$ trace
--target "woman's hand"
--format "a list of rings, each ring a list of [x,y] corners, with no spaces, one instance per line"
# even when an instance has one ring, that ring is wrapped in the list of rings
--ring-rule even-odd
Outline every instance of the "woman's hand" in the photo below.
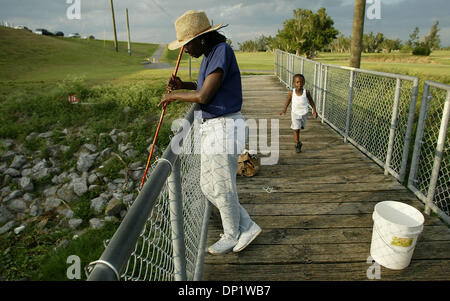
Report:
[[[183,84],[182,80],[178,77],[175,77],[171,76],[171,78],[169,80],[167,87],[167,91],[170,92],[170,91],[175,90],[182,89],[183,85]]]
[[[282,115],[286,114],[286,110],[282,110],[284,111],[280,112],[280,115]]]
[[[166,93],[168,94],[163,95],[162,99],[158,105],[159,108],[162,105],[166,106],[167,105],[171,102],[175,100],[173,99],[172,98],[173,95],[170,93]]]

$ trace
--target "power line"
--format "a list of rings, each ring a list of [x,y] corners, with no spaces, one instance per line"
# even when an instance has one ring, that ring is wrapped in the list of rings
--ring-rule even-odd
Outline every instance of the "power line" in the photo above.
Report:
[[[170,13],[154,0],[151,1],[164,13],[170,18],[171,22],[173,22],[174,18]]]

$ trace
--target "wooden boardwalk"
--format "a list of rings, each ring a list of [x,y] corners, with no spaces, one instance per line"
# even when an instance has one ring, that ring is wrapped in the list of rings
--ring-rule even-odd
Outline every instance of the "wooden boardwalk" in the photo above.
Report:
[[[270,281],[335,280],[367,280],[367,271],[372,264],[369,260],[373,221],[372,214],[376,202],[388,200],[400,201],[411,205],[423,212],[423,205],[416,197],[392,177],[384,175],[381,168],[350,144],[343,144],[343,138],[326,125],[321,124],[320,119],[309,118],[306,128],[300,133],[303,144],[302,153],[298,154],[294,150],[293,133],[290,127],[290,108],[285,116],[279,116],[287,96],[287,89],[273,76],[242,77],[244,96],[244,103],[242,111],[246,118],[267,119],[270,129],[270,119],[280,119],[280,154],[278,165],[262,166],[258,175],[251,178],[238,178],[238,190],[241,203],[263,230],[259,237],[242,252],[215,256],[207,254],[205,258],[203,280],[220,281],[252,281],[259,280]],[[416,247],[410,266],[402,271],[394,271],[381,267],[381,280],[450,280],[450,229],[436,217],[425,216],[425,227]],[[221,222],[217,209],[213,208],[208,235],[208,246],[215,242],[222,231]],[[273,188],[270,193],[265,187]]]

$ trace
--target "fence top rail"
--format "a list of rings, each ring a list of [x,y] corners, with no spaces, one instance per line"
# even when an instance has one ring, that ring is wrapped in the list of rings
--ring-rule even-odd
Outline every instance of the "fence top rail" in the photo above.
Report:
[[[279,51],[283,53],[286,53],[300,59],[324,66],[351,71],[355,71],[361,73],[370,74],[379,76],[383,76],[392,78],[405,80],[410,81],[417,81],[417,85],[419,80],[417,77],[406,75],[390,73],[368,70],[357,68],[328,64],[322,63],[302,57],[277,49],[277,51]]]
[[[425,85],[431,86],[445,90],[450,91],[450,85],[445,84],[441,83],[428,80],[426,80],[425,83]]]
[[[151,211],[171,171],[171,167],[178,158],[178,154],[174,153],[170,142],[158,164],[157,163],[144,186],[121,223],[98,261],[105,262],[115,269],[108,268],[103,264],[96,262],[88,280],[118,280],[114,269],[120,274],[128,260],[133,250]],[[191,125],[194,120],[194,112],[198,109],[198,105],[192,105],[190,111],[184,117]],[[182,141],[186,138],[187,133],[180,128],[177,134],[182,135]]]
[[[325,66],[338,69],[342,69],[351,71],[355,71],[361,73],[370,74],[380,76],[388,77],[392,78],[405,80],[410,81],[418,81],[417,77],[407,75],[390,73],[377,71],[361,69],[357,68],[344,66],[340,66],[328,64],[322,64],[322,66]]]

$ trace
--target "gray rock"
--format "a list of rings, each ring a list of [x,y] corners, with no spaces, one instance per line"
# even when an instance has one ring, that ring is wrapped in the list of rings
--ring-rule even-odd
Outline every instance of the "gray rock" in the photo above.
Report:
[[[136,181],[140,180],[142,178],[144,171],[142,170],[136,170],[131,173],[131,178]]]
[[[20,177],[19,184],[20,188],[24,191],[31,191],[35,188],[34,187],[33,183],[31,179],[27,177],[22,177],[21,179]]]
[[[21,176],[24,177],[28,177],[32,175],[33,173],[32,169],[30,168],[26,168],[28,169],[23,169],[21,173]]]
[[[89,151],[89,152],[93,153],[97,152],[97,147],[93,144],[85,144],[81,147],[83,148]]]
[[[70,147],[69,146],[61,145],[60,146],[60,151],[64,153],[68,151],[69,149],[70,151]]]
[[[121,143],[118,145],[118,149],[120,152],[124,152],[133,147],[134,146],[130,143],[125,144],[127,145]]]
[[[131,148],[125,151],[125,155],[127,158],[131,158],[136,156],[137,153],[134,148]]]
[[[107,185],[106,185],[108,190],[111,191],[113,191],[117,189],[117,186],[111,183],[107,183]]]
[[[68,222],[69,226],[71,229],[75,229],[81,225],[83,221],[82,219],[76,218],[74,219],[70,219]]]
[[[101,192],[100,197],[101,197],[106,200],[108,200],[112,197],[112,193],[107,191],[102,193]]]
[[[120,220],[115,216],[105,216],[104,220],[106,221],[104,222],[117,222]]]
[[[12,221],[11,221],[7,223],[2,227],[0,229],[0,235],[1,235],[8,232],[9,231],[13,228],[16,222],[14,220]]]
[[[49,147],[48,146],[48,151],[51,157],[59,158],[61,154],[61,151],[59,146],[58,145],[54,145]],[[50,160],[52,160],[51,158]]]
[[[92,184],[97,181],[98,177],[95,173],[91,173],[93,174],[89,175],[88,179],[88,183],[91,184]]]
[[[97,213],[102,213],[104,206],[105,208],[106,200],[101,197],[97,197],[97,198],[91,200],[91,203],[90,208],[94,210]]]
[[[18,169],[22,168],[22,167],[27,161],[26,157],[22,155],[16,155],[13,160],[13,161],[9,167],[14,169]]]
[[[87,171],[91,168],[95,161],[98,156],[98,153],[92,154],[81,153],[78,159],[77,164],[77,170],[81,172]]]
[[[73,189],[75,194],[79,196],[81,196],[88,191],[88,187],[86,181],[86,179],[82,178],[78,178],[77,180],[73,181]]]
[[[43,192],[43,193],[46,198],[54,196],[56,196],[58,188],[57,186],[52,186],[48,188],[46,188]]]
[[[67,183],[57,190],[57,196],[62,199],[69,202],[73,200],[75,197],[74,189],[73,188],[73,184],[69,183]]]
[[[101,159],[105,159],[107,157],[111,154],[111,148],[108,147],[106,148],[102,151],[101,150],[100,157]]]
[[[16,212],[22,213],[26,210],[27,206],[25,202],[21,199],[14,199],[16,200],[12,200],[8,206],[9,209]]]
[[[95,229],[101,229],[104,225],[104,221],[103,221],[98,218],[93,218],[89,220],[90,226],[90,228]]]
[[[51,175],[51,170],[48,168],[43,168],[37,171],[38,172],[33,173],[32,178],[37,180],[42,178],[47,177]]]
[[[62,200],[57,198],[51,197],[49,198],[47,198],[44,204],[45,212],[50,211],[60,206],[62,202]]]
[[[10,151],[8,151],[1,157],[1,161],[4,162],[4,161],[8,161],[13,158],[16,154],[14,151],[8,150]]]
[[[30,133],[26,138],[25,137],[26,141],[31,141],[35,139],[38,135],[38,133],[34,132]]]
[[[49,132],[42,133],[37,136],[39,138],[45,138],[43,139],[49,138],[53,136],[53,132],[51,131],[47,131]]]
[[[34,204],[30,206],[30,210],[29,214],[34,217],[38,216],[42,214],[42,210],[38,205]]]
[[[14,141],[15,140],[9,139],[2,139],[1,141],[3,146],[7,148],[9,148],[13,145]]]
[[[123,202],[126,204],[132,203],[135,199],[135,195],[133,194],[128,194],[123,197]]]
[[[74,213],[73,211],[68,208],[62,208],[64,209],[59,209],[57,210],[58,214],[59,214],[68,219],[71,219],[73,217]]]
[[[44,160],[37,160],[33,161],[34,165],[32,169],[33,172],[36,172],[44,168],[48,167],[48,163],[46,159],[42,159]]]
[[[4,173],[6,175],[8,175],[12,177],[17,177],[21,176],[21,172],[20,172],[16,169],[12,168],[8,168]]]
[[[119,214],[122,208],[122,204],[119,199],[113,198],[108,203],[105,210],[105,215],[110,216],[114,216]]]
[[[10,213],[10,211],[5,207],[7,206],[0,205],[0,224],[11,220],[14,219],[14,215]]]
[[[5,162],[1,164],[0,165],[0,174],[2,174],[6,171],[7,167],[6,163]]]
[[[30,202],[32,201],[34,197],[33,195],[29,193],[25,193],[23,196],[23,198],[26,202]]]
[[[16,190],[12,192],[3,200],[5,203],[11,200],[22,196],[23,195],[22,191]]]

